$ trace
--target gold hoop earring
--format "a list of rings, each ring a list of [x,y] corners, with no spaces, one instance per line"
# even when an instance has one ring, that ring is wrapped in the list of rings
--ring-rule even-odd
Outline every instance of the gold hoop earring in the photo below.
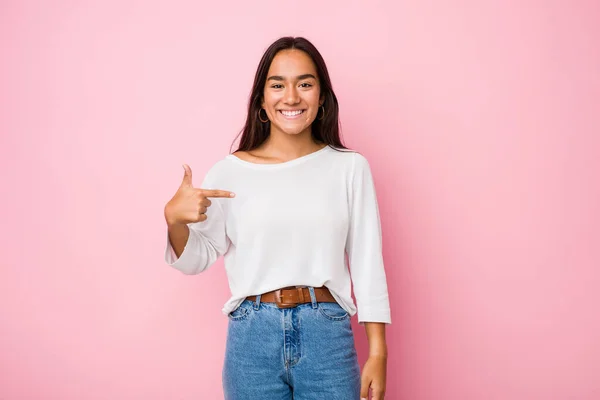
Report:
[[[260,121],[263,123],[265,123],[269,122],[268,115],[266,114],[266,110],[265,110],[261,108],[258,112],[258,116]],[[261,111],[265,111],[266,119],[267,120],[263,120],[261,117]]]
[[[322,110],[322,116],[319,118],[317,119],[319,120],[323,120],[325,116],[325,110],[323,105],[322,105],[318,108]],[[316,116],[318,117],[318,115]]]

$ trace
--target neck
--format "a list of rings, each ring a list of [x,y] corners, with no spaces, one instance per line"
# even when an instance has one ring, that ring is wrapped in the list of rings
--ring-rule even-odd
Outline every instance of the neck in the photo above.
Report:
[[[311,153],[323,147],[322,144],[315,142],[312,137],[310,128],[297,135],[286,134],[272,129],[269,136],[261,147],[264,151],[272,156],[283,159],[294,159]]]

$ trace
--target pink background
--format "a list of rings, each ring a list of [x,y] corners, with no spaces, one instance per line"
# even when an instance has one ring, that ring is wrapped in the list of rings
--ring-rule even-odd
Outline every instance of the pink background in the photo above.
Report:
[[[224,156],[244,121],[247,98],[259,58],[266,46],[281,35],[305,35],[316,44],[326,59],[340,103],[345,143],[365,154],[371,163],[380,201],[393,321],[387,332],[389,349],[388,399],[425,400],[591,400],[600,398],[600,183],[600,3],[591,1],[347,1],[253,2],[3,1],[0,6],[0,162],[1,168],[0,399],[222,399],[221,376],[227,321],[220,308],[230,295],[221,261],[202,275],[187,277],[162,262],[166,237],[163,208],[181,182],[184,161],[192,167],[197,185],[210,165]],[[362,367],[367,353],[365,333],[353,320]]]

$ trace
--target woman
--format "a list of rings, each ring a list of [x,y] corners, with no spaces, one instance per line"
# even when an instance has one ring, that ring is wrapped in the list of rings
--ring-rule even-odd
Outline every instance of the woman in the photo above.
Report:
[[[367,398],[370,387],[374,399],[384,399],[387,353],[385,325],[391,322],[385,271],[382,258],[380,222],[376,196],[368,162],[363,156],[344,147],[339,138],[338,104],[323,58],[314,46],[304,38],[283,37],[267,48],[258,66],[250,98],[247,118],[238,150],[219,161],[208,171],[200,188],[193,188],[191,169],[185,164],[183,181],[176,194],[165,206],[168,235],[165,261],[185,274],[197,274],[208,268],[223,254],[232,296],[222,310],[229,320],[223,376],[225,399],[344,399]],[[368,336],[370,355],[360,374],[350,319],[356,313]],[[351,297],[351,283],[356,297],[356,308]]]

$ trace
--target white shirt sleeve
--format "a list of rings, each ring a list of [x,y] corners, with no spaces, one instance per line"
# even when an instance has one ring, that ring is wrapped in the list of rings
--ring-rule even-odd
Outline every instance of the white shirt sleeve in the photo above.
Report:
[[[382,237],[379,212],[374,183],[367,159],[359,153],[355,153],[350,196],[350,224],[346,244],[346,248],[357,306],[358,321],[361,325],[365,322],[376,322],[391,323],[391,314],[382,251]]]
[[[165,253],[165,261],[169,265],[188,275],[198,274],[209,268],[222,255],[226,253],[230,245],[230,241],[226,234],[225,219],[223,209],[218,198],[211,198],[212,205],[206,209],[207,221],[192,223],[187,224],[189,229],[189,237],[184,249],[178,259],[171,244],[167,232],[167,241]],[[211,188],[210,173],[208,173],[200,187],[204,189]]]

